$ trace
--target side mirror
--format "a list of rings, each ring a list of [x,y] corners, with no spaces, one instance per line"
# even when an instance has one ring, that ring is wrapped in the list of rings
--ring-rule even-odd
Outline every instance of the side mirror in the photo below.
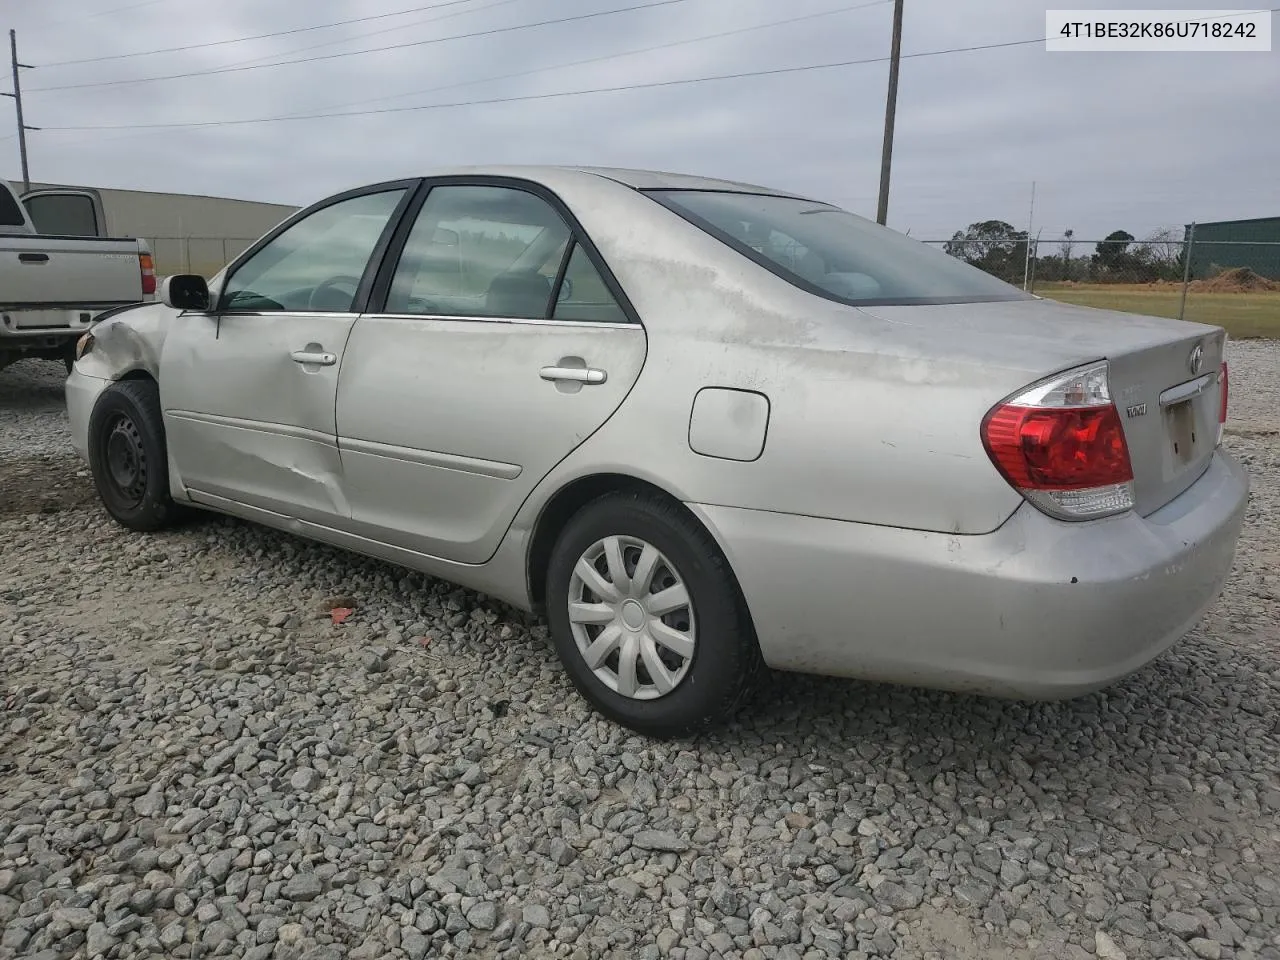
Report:
[[[558,301],[565,301],[572,297],[573,289],[573,285],[571,280],[568,276],[564,276],[561,280],[561,285],[558,296]]]
[[[209,309],[210,297],[206,280],[200,275],[170,275],[163,280],[161,286],[161,300],[168,307],[183,310],[204,311]]]

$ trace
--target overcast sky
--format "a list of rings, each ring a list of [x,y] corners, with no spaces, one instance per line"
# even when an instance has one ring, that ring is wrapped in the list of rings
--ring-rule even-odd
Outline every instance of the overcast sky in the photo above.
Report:
[[[41,92],[39,88],[159,76],[353,51],[635,6],[650,0],[95,0],[10,0],[0,27],[18,29],[20,59],[37,67],[22,74],[28,124],[47,128],[245,119],[346,109],[379,108],[518,96],[885,56],[889,48],[893,4],[851,0],[689,0],[559,24],[298,64],[168,80]],[[1025,228],[1035,180],[1034,231],[1094,240],[1117,228],[1137,234],[1190,221],[1280,215],[1280,53],[1051,53],[1032,45],[902,60],[889,225],[921,238],[942,238],[976,220],[1003,219]],[[741,179],[802,192],[874,217],[888,64],[870,63],[808,72],[539,100],[337,118],[164,130],[43,130],[28,134],[32,179],[305,204],[347,187],[450,164],[547,162],[646,167]],[[906,0],[903,54],[1043,37],[1045,6],[1025,0]],[[246,37],[427,6],[437,7],[368,22],[165,54],[55,67],[61,61]],[[628,56],[627,52],[834,9],[829,16]],[[17,140],[0,139],[5,175],[18,180]],[[0,138],[13,132],[8,100],[0,105]],[[1197,9],[1236,8],[1238,4],[1196,0]],[[1169,7],[1169,3],[1100,4],[1093,7]],[[610,59],[561,69],[545,69],[598,56]]]

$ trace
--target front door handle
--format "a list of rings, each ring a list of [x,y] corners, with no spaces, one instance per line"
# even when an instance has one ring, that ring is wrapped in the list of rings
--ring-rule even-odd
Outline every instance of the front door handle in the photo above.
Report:
[[[585,384],[600,384],[606,382],[607,376],[604,370],[582,367],[548,366],[540,370],[541,378],[548,381],[573,382]]]
[[[19,253],[19,259],[20,263],[47,263],[50,259],[49,255],[45,253]]]
[[[290,357],[294,362],[305,365],[316,365],[325,366],[334,365],[337,361],[336,355],[328,352],[316,352],[304,350],[290,352]]]

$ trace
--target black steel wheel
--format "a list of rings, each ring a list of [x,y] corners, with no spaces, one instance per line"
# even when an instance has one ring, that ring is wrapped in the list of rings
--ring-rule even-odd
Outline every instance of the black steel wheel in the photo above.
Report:
[[[115,383],[104,391],[96,403],[89,424],[88,448],[91,471],[100,498],[109,514],[118,522],[135,531],[154,531],[170,525],[179,512],[169,493],[169,479],[158,386],[151,380],[129,380]]]

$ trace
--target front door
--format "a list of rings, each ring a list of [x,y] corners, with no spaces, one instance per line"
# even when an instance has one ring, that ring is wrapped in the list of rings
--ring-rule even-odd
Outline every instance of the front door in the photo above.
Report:
[[[549,471],[611,417],[637,378],[647,352],[644,329],[624,308],[616,284],[552,198],[516,182],[450,182],[433,186],[414,219],[397,262],[389,260],[367,313],[356,323],[347,349],[338,391],[337,422],[354,533],[423,553],[465,563],[482,563],[493,554],[523,501]]]
[[[174,319],[165,339],[161,363],[160,390],[169,452],[181,480],[195,500],[215,504],[227,500],[322,524],[350,516],[342,489],[341,463],[336,442],[335,406],[338,377],[347,340],[397,216],[414,186],[403,182],[341,196],[294,221],[231,267],[214,309],[207,313],[186,313]]]

